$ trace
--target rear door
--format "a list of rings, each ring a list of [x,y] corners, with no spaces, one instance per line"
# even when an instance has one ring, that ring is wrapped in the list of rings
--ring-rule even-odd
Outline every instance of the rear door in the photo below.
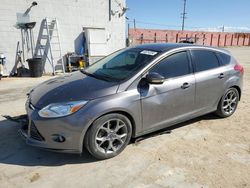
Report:
[[[165,127],[169,124],[171,124],[182,119],[184,119],[190,115],[194,109],[195,91],[195,79],[193,74],[189,57],[186,51],[182,51],[171,55],[167,57],[161,61],[149,70],[149,72],[155,72],[165,77],[164,83],[160,85],[146,83],[145,85],[139,86],[140,90],[141,97],[142,113],[143,123],[143,127],[145,131],[154,129],[153,130]]]
[[[217,107],[219,100],[223,94],[224,90],[224,83],[225,77],[224,68],[220,66],[220,63],[218,58],[215,52],[211,50],[203,49],[193,49],[192,51],[191,49],[192,58],[194,65],[195,76],[196,84],[196,92],[195,107],[197,111],[204,111],[204,112],[212,110]]]

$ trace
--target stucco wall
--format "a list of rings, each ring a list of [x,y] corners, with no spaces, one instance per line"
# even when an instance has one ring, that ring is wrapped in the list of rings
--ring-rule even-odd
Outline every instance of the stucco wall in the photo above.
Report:
[[[38,6],[33,7],[30,13],[31,21],[36,21],[37,23],[34,29],[34,37],[36,42],[41,22],[45,17],[58,19],[60,29],[61,41],[63,54],[75,51],[75,41],[81,32],[83,27],[96,27],[105,28],[106,32],[109,34],[110,38],[107,42],[107,53],[110,53],[125,46],[125,16],[120,17],[116,14],[112,16],[111,21],[109,21],[109,0],[41,0],[37,2]],[[1,5],[0,8],[0,53],[4,53],[7,58],[7,65],[8,73],[12,69],[15,59],[17,41],[21,41],[21,36],[20,31],[13,26],[16,24],[16,12],[24,13],[27,8],[32,4],[32,0],[0,0]],[[113,0],[112,1],[112,10],[116,11],[121,11],[117,3]],[[125,0],[119,0],[123,6],[125,6]]]

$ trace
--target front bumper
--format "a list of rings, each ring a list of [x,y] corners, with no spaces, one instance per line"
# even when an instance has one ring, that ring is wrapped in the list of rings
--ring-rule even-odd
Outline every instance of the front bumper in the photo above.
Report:
[[[39,109],[37,109],[31,104],[29,100],[25,104],[27,115],[29,120],[29,124],[23,127],[18,131],[21,135],[26,141],[27,144],[30,145],[58,152],[73,153],[81,153],[82,151],[84,135],[87,130],[88,124],[90,123],[88,119],[84,118],[83,117],[80,112],[76,112],[76,113],[69,116],[58,118],[49,119],[41,118],[38,114]],[[62,140],[57,139],[58,135],[65,139]]]
[[[77,154],[82,152],[78,150],[74,150],[66,149],[68,150],[63,149],[59,149],[51,148],[51,146],[44,144],[36,140],[29,137],[27,132],[23,127],[18,131],[21,136],[26,142],[26,144],[33,146],[39,147],[43,149],[55,152],[66,153],[75,153]]]

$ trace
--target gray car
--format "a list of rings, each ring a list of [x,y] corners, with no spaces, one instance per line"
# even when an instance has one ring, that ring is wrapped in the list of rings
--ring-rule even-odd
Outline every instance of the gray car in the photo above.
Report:
[[[230,117],[235,111],[242,92],[243,68],[230,53],[222,49],[186,44],[146,44],[120,50],[98,61],[84,70],[72,73],[46,81],[29,92],[26,107],[30,125],[22,127],[21,132],[26,139],[27,144],[56,151],[75,153],[81,153],[84,146],[95,157],[99,159],[106,159],[116,156],[125,148],[132,138],[138,137],[208,113],[214,112],[221,117]]]

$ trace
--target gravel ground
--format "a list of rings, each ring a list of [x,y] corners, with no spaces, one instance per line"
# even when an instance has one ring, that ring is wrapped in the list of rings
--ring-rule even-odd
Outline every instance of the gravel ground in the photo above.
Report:
[[[0,117],[0,188],[15,187],[85,187],[89,188],[94,187],[175,187],[195,188],[208,187],[214,188],[219,187],[250,187],[250,92],[250,48],[244,47],[238,47],[236,48],[228,48],[245,68],[244,83],[244,88],[241,101],[235,114],[229,118],[225,119],[219,119],[212,115],[207,115],[178,125],[174,127],[171,134],[164,134],[157,136],[152,136],[135,144],[131,144],[118,156],[112,159],[103,161],[98,161],[93,158],[85,151],[82,156],[77,155],[54,153],[27,146],[17,133],[19,126],[17,123],[11,122]],[[16,116],[25,113],[24,109],[25,95],[30,88],[39,83],[50,78],[49,76],[37,79],[33,78],[6,78],[0,81],[0,115],[6,115]]]

